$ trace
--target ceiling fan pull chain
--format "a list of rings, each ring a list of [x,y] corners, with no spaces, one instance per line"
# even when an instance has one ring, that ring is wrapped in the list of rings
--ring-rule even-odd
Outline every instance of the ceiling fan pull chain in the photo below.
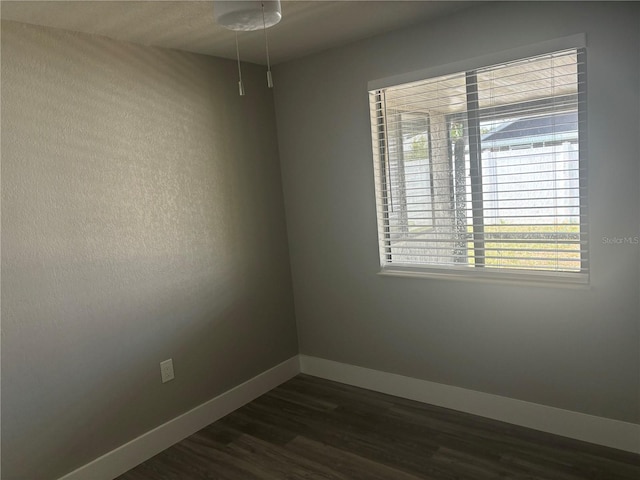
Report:
[[[265,17],[265,9],[264,2],[262,2],[262,8],[263,28],[265,39],[266,54],[267,64],[267,83],[269,88],[273,88],[273,83],[271,70],[270,63],[269,53],[268,36]]]
[[[245,95],[244,85],[243,85],[241,69],[239,50],[238,39],[238,35],[237,30],[235,33],[236,49],[238,68],[239,80],[238,84],[239,88],[239,93],[240,97]]]

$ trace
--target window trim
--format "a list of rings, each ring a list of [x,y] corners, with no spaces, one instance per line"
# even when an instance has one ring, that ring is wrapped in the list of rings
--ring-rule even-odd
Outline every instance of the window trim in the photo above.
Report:
[[[564,272],[556,272],[552,273],[509,269],[504,268],[498,270],[479,268],[434,266],[424,267],[401,266],[396,264],[395,266],[383,266],[377,274],[384,277],[397,277],[446,280],[452,280],[510,285],[519,285],[549,287],[549,288],[564,287],[590,289],[590,280],[588,275]]]
[[[496,269],[479,268],[466,266],[452,266],[436,265],[418,266],[399,264],[382,265],[378,275],[393,276],[464,280],[514,284],[522,283],[528,285],[534,284],[551,287],[562,286],[570,286],[584,287],[590,284],[590,261],[588,255],[581,255],[581,272],[555,272],[502,268]],[[466,76],[474,75],[476,70],[489,66],[547,54],[557,51],[573,49],[587,49],[586,34],[582,33],[493,53],[474,58],[384,78],[368,82],[368,91],[380,90],[402,84],[420,81],[431,78],[464,72]],[[579,137],[580,169],[586,171],[586,157],[587,127],[585,121],[585,126]],[[585,228],[588,211],[587,198],[580,202],[581,228]],[[580,176],[580,190],[587,190],[586,175]],[[586,110],[578,110],[578,115],[586,115]],[[386,145],[378,143],[378,149],[384,149]],[[473,97],[473,92],[467,92],[467,98]],[[581,232],[587,239],[589,232]],[[583,91],[577,93],[578,96],[587,94]],[[386,150],[377,153],[386,156]],[[474,211],[476,208],[475,201],[472,201]],[[474,214],[474,232],[476,227]]]

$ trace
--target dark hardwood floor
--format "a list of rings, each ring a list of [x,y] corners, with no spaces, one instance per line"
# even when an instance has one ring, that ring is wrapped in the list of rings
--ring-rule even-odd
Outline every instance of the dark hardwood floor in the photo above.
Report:
[[[488,479],[567,480],[589,479],[608,480],[640,480],[640,455],[593,445],[442,408],[427,405],[304,375],[300,375],[124,474],[117,480],[204,479],[245,480],[261,479],[352,480],[484,480]]]

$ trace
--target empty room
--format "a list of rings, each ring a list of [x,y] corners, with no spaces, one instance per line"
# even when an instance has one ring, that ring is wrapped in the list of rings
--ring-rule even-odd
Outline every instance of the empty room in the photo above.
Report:
[[[632,480],[640,477],[640,2],[417,1],[1,1],[1,472],[3,480],[315,479],[426,480]]]

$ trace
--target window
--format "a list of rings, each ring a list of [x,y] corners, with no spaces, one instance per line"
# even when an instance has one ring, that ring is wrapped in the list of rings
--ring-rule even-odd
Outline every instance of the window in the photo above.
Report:
[[[583,282],[588,278],[588,249],[586,215],[586,116],[585,49],[571,49],[490,66],[369,90],[381,262],[384,271],[494,275],[520,275]]]

